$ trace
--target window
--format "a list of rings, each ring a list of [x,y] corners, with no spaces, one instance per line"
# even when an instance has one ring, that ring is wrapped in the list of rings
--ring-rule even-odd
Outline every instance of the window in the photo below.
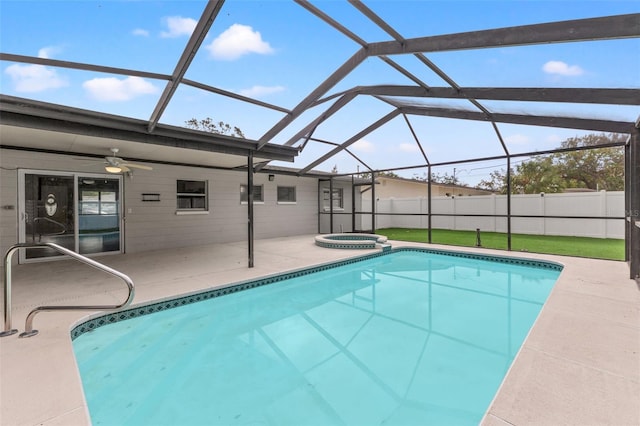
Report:
[[[208,211],[207,194],[207,181],[177,180],[177,210],[204,211]]]
[[[118,210],[116,194],[114,191],[88,190],[81,190],[80,195],[79,210],[81,215],[116,215]]]
[[[343,188],[333,188],[333,209],[343,209],[344,205],[343,200]],[[326,211],[330,210],[329,193],[329,188],[325,188],[323,191],[323,207]]]
[[[296,203],[296,190],[295,186],[277,186],[277,203]]]
[[[263,185],[253,185],[253,202],[264,202],[263,191]],[[248,202],[248,185],[241,185],[240,192],[240,201],[244,203]]]

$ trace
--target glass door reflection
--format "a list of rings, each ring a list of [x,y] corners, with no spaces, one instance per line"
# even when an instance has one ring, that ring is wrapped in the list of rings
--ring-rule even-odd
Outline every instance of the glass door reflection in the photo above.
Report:
[[[54,243],[75,251],[74,188],[74,176],[39,174],[25,174],[25,193],[24,218],[25,242],[49,242]],[[49,249],[32,249],[25,252],[26,259],[58,256],[61,254]]]

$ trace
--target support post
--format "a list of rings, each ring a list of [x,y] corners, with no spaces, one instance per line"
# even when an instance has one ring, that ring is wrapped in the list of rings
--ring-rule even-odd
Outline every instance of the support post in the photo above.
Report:
[[[351,213],[352,221],[352,226],[351,230],[352,232],[356,232],[356,218],[355,214],[356,210],[356,198],[355,179],[353,173],[351,176],[351,186],[352,192],[351,190],[352,196],[352,209]]]
[[[432,243],[432,176],[431,165],[429,165],[427,173],[428,173],[427,181],[428,183],[427,188],[428,186],[428,243]]]
[[[510,155],[507,155],[507,170],[506,174],[507,184],[507,243],[507,247],[508,251],[512,251],[511,219],[512,221],[511,212],[511,159]]]
[[[333,207],[334,201],[334,200],[333,177],[330,177],[329,182],[329,201],[330,201],[329,205],[330,215],[330,229],[329,233],[333,233],[334,231],[334,205]]]
[[[323,195],[322,184],[321,186],[322,181],[318,178],[317,193],[317,226],[317,230],[318,234],[321,234],[322,213],[323,209],[323,198],[322,200]]]
[[[491,123],[505,153],[507,160],[507,171],[506,175],[507,193],[507,247],[508,251],[512,251],[511,218],[511,156],[504,140],[494,120]]]
[[[253,152],[250,151],[248,155],[247,189],[248,223],[248,267],[250,268],[254,267],[254,204],[253,181]]]
[[[376,230],[376,222],[375,224],[376,216],[376,204],[375,183],[375,173],[373,170],[371,173],[372,196],[372,218],[371,216],[372,224],[372,233],[375,234]]]
[[[630,137],[624,148],[624,153],[625,169],[624,173],[625,179],[624,185],[625,191],[625,261],[630,267],[631,251],[631,229],[630,225],[631,197],[631,193],[630,189],[631,183],[631,139]]]
[[[637,122],[636,127],[631,135],[628,145],[625,150],[625,161],[626,165],[625,182],[626,220],[626,225],[627,229],[626,236],[626,240],[627,258],[630,271],[630,278],[640,281],[640,172],[640,129]]]

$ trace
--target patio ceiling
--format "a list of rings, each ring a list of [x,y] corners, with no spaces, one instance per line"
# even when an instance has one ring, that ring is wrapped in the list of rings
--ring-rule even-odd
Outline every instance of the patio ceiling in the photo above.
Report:
[[[429,159],[425,152],[426,139],[413,128],[407,117],[435,117],[491,123],[495,132],[495,141],[504,155],[511,155],[497,125],[503,123],[631,134],[637,126],[636,118],[623,120],[609,117],[586,117],[580,114],[545,114],[536,111],[499,111],[489,104],[494,101],[520,102],[523,109],[533,103],[638,107],[640,103],[640,88],[513,87],[463,87],[425,55],[434,53],[525,46],[640,38],[640,13],[535,24],[405,39],[398,30],[360,1],[350,0],[350,4],[388,37],[388,41],[368,42],[338,20],[306,1],[296,0],[298,5],[360,47],[322,82],[309,92],[300,94],[300,101],[293,107],[279,106],[217,87],[215,83],[197,81],[185,77],[212,26],[225,6],[225,1],[210,1],[205,4],[203,12],[171,74],[28,56],[7,52],[0,53],[1,61],[137,77],[164,81],[165,87],[146,121],[4,95],[0,96],[0,144],[12,146],[99,156],[112,146],[121,148],[123,156],[140,160],[165,161],[178,158],[180,163],[228,168],[245,167],[247,153],[252,152],[259,168],[271,161],[293,161],[297,154],[313,144],[331,145],[332,149],[299,166],[299,174],[312,173],[313,169],[341,153],[347,153],[366,169],[374,169],[350,150],[350,146],[398,117],[402,117],[420,149],[424,166],[429,165]],[[251,140],[202,132],[162,123],[163,116],[180,86],[218,95],[268,111],[280,117],[258,138]],[[353,134],[345,133],[330,140],[318,138],[315,131],[324,126],[332,126],[331,118],[362,97],[373,99],[391,110],[381,115],[372,114],[370,122]],[[381,60],[414,85],[357,85],[335,93],[330,92],[370,58]],[[432,86],[402,64],[398,58],[410,56],[449,86]],[[465,105],[432,104],[433,100],[454,100]],[[278,144],[275,137],[285,134],[290,135]],[[630,60],[625,66],[637,67],[637,61]],[[328,107],[317,113],[328,102]]]

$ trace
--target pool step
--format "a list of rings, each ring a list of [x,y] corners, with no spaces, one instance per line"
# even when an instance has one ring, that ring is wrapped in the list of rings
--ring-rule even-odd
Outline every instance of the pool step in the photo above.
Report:
[[[382,251],[383,252],[390,252],[392,248],[392,245],[388,243],[378,243],[377,245],[376,243],[376,248],[380,248]]]

